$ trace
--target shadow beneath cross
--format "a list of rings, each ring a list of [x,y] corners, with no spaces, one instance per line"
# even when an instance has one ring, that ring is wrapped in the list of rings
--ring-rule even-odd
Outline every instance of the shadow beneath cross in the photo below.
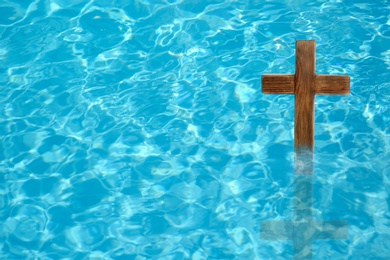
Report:
[[[293,221],[265,221],[260,224],[260,238],[266,240],[292,240],[294,252],[294,259],[298,260],[307,260],[312,259],[312,244],[314,240],[341,240],[348,239],[348,225],[347,221],[341,220],[328,220],[324,221],[314,220],[312,215],[313,195],[313,174],[311,174],[313,169],[312,161],[312,154],[308,153],[300,153],[295,157],[294,192]]]

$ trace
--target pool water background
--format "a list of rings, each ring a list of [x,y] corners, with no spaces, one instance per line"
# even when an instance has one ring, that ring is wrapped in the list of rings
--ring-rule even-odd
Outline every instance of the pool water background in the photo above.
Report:
[[[389,179],[390,175],[390,1],[173,1],[91,1],[75,0],[29,1],[0,1],[0,259],[293,259],[292,241],[261,240],[259,231],[262,220],[292,220],[293,176],[293,126],[294,104],[292,95],[262,95],[260,83],[261,74],[294,74],[296,40],[312,39],[317,41],[317,73],[351,75],[351,94],[347,96],[317,96],[315,102],[315,133],[314,218],[321,220],[348,220],[348,240],[320,240],[313,243],[314,259],[388,259],[390,255]]]

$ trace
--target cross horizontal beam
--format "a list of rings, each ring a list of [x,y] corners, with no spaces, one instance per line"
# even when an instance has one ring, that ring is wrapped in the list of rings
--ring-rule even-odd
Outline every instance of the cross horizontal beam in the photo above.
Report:
[[[318,75],[315,75],[315,94],[322,95],[335,95],[348,94],[350,91],[350,76]],[[262,85],[263,83],[262,92],[265,94],[295,94],[294,75],[262,75]],[[328,86],[332,86],[331,88]]]

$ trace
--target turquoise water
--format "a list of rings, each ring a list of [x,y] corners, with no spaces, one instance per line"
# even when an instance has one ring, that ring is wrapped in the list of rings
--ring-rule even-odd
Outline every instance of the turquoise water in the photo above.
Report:
[[[317,96],[315,102],[315,159],[313,213],[315,220],[348,220],[348,240],[315,240],[312,247],[314,259],[389,259],[390,253],[390,82],[390,4],[389,0],[341,1],[278,0],[272,1],[206,1],[42,0],[30,1],[2,0],[0,7],[0,259],[293,259],[292,241],[266,240],[259,236],[262,221],[291,220],[293,213],[293,135],[294,101],[292,95],[262,95],[260,77],[268,73],[293,74],[295,69],[295,40],[311,39],[317,41],[317,73],[351,75],[351,94],[347,96]]]

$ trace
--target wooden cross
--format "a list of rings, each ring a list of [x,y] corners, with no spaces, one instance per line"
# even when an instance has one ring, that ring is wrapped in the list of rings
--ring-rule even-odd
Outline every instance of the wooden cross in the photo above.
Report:
[[[295,107],[294,130],[294,143],[296,155],[295,173],[312,173],[312,165],[310,165],[314,144],[314,98],[316,94],[327,94],[331,95],[346,94],[350,93],[350,76],[315,75],[315,41],[312,40],[296,41],[296,71],[294,75],[262,75],[262,92],[266,94],[295,94]],[[298,164],[302,160],[307,163]]]
[[[296,41],[296,71],[294,75],[264,75],[262,78],[262,92],[266,94],[295,94],[295,117],[294,136],[295,158],[294,203],[294,210],[293,221],[267,221],[263,222],[260,229],[260,233],[263,239],[286,239],[293,240],[294,250],[294,259],[300,260],[312,259],[311,245],[314,239],[347,239],[348,235],[347,222],[334,220],[324,221],[314,221],[312,217],[312,200],[313,196],[312,191],[313,156],[314,138],[314,100],[315,94],[348,94],[350,91],[350,80],[349,76],[315,75],[315,41]]]

